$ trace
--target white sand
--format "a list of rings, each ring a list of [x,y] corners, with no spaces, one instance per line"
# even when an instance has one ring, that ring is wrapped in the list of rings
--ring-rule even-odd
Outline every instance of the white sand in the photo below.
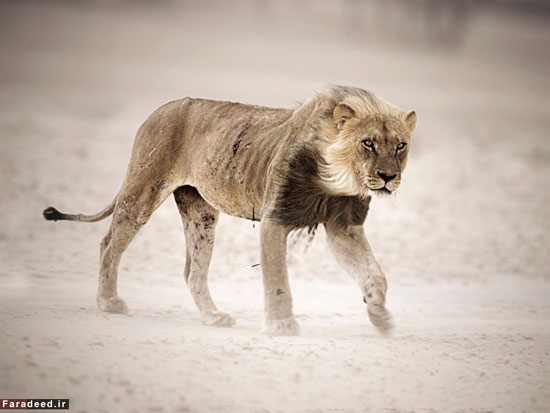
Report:
[[[550,404],[550,257],[550,188],[550,78],[549,21],[478,12],[471,19],[460,50],[433,49],[420,42],[388,42],[386,50],[367,27],[349,31],[342,8],[318,8],[314,17],[304,20],[303,13],[313,5],[288,10],[274,3],[253,13],[243,2],[239,7],[174,5],[157,8],[26,3],[3,3],[0,15],[0,135],[0,394],[5,398],[70,398],[71,411],[145,412],[545,412]],[[368,87],[399,106],[414,108],[420,117],[402,187],[396,197],[374,201],[365,230],[390,282],[388,305],[397,320],[393,337],[383,337],[369,324],[359,290],[331,259],[321,230],[305,257],[302,244],[289,254],[289,265],[296,312],[303,334],[295,338],[269,338],[261,334],[263,310],[260,268],[243,269],[259,261],[259,225],[225,216],[220,221],[211,272],[211,290],[219,308],[237,317],[237,325],[229,330],[203,326],[183,280],[184,238],[178,214],[171,199],[161,207],[131,245],[121,263],[119,289],[132,311],[128,316],[101,313],[95,306],[99,243],[110,222],[88,224],[44,222],[40,211],[50,204],[68,212],[96,213],[110,202],[122,181],[135,131],[150,112],[164,102],[188,95],[289,107],[330,82]]]

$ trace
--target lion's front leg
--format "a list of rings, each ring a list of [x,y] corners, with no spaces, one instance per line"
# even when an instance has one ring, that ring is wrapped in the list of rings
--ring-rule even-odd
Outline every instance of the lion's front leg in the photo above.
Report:
[[[343,229],[327,224],[326,228],[329,245],[341,267],[352,276],[359,286],[363,296],[363,301],[368,305],[368,314],[371,321],[380,331],[387,333],[392,327],[392,318],[385,306],[385,299],[388,286],[386,278],[369,245],[364,233],[363,226],[359,225],[351,225]]]
[[[284,227],[267,220],[262,220],[261,229],[261,263],[263,276],[264,290],[265,320],[265,332],[269,335],[297,335],[301,332],[299,326],[294,317],[292,311],[292,298],[288,279],[286,261],[286,244],[289,230]]]

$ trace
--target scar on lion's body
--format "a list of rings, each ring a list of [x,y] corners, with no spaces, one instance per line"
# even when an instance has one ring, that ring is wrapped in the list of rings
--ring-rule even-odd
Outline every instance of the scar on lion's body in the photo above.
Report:
[[[203,225],[204,225],[204,229],[210,229],[214,223],[216,219],[215,216],[209,213],[205,213],[202,217]]]
[[[158,191],[165,188],[166,184],[166,181],[164,180],[162,180],[158,182],[151,186],[151,191],[154,192]]]
[[[238,151],[243,138],[247,132],[251,125],[249,122],[247,122],[237,136],[237,137],[232,147],[233,152],[233,156],[235,156],[237,152]]]

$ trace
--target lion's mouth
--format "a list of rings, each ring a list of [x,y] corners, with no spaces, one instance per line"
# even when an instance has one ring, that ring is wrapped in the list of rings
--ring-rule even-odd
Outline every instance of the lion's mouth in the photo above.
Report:
[[[388,194],[388,195],[392,193],[389,189],[384,186],[384,187],[378,189],[374,189],[373,192],[381,194]]]

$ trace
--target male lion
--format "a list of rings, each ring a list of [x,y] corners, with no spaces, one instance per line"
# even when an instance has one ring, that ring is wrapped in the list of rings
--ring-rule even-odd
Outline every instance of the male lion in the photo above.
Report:
[[[391,328],[391,318],[385,307],[386,279],[368,244],[363,229],[371,194],[390,194],[398,188],[407,159],[409,141],[416,122],[415,111],[405,112],[360,88],[334,87],[327,92],[317,95],[295,110],[270,108],[236,103],[187,98],[171,102],[157,109],[138,130],[126,176],[119,193],[108,207],[96,215],[72,215],[62,213],[52,207],[46,209],[43,216],[48,220],[70,220],[94,223],[113,214],[111,226],[100,246],[100,271],[97,303],[101,310],[116,313],[127,313],[127,305],[117,294],[117,268],[123,253],[140,228],[147,222],[153,212],[170,194],[174,195],[185,228],[186,246],[185,278],[205,325],[230,326],[235,322],[231,316],[218,310],[211,297],[207,282],[207,275],[214,242],[214,234],[219,212],[251,220],[261,221],[261,265],[263,274],[265,309],[265,332],[270,335],[298,335],[299,327],[294,317],[286,264],[287,237],[290,231],[303,228],[315,229],[320,222],[325,226],[329,244],[339,263],[359,284],[371,321],[383,332]]]

